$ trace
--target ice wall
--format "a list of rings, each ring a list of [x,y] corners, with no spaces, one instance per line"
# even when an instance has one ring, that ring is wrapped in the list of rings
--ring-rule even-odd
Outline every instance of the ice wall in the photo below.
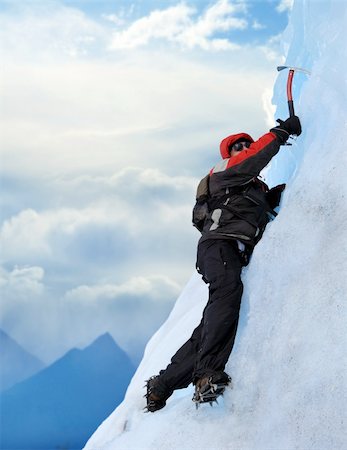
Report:
[[[207,297],[205,286],[195,274],[178,300],[168,320],[149,343],[143,360],[129,387],[125,400],[99,428],[87,444],[86,450],[157,449],[240,449],[245,450],[346,449],[347,359],[346,257],[347,243],[345,228],[347,221],[346,145],[347,131],[347,48],[344,44],[347,7],[345,1],[295,1],[289,26],[283,37],[288,64],[305,67],[313,72],[310,78],[300,75],[295,75],[294,90],[296,111],[301,117],[304,131],[291,148],[283,148],[271,167],[267,180],[271,185],[286,179],[287,187],[279,216],[268,228],[244,274],[245,289],[237,340],[226,370],[233,376],[234,388],[227,391],[222,404],[214,408],[205,405],[197,411],[191,401],[192,387],[176,392],[163,410],[153,414],[143,414],[143,381],[168,363],[170,356],[187,337],[198,322]],[[278,106],[277,117],[286,118],[285,75],[280,73],[274,91],[274,101]]]

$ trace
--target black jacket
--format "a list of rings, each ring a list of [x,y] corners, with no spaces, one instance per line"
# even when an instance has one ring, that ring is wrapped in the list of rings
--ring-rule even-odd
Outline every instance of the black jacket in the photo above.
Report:
[[[231,157],[225,158],[211,170],[210,174],[200,181],[197,194],[197,201],[193,213],[193,223],[203,233],[200,242],[210,239],[232,239],[241,241],[251,250],[261,237],[276,205],[274,202],[269,202],[269,191],[268,186],[257,178],[260,172],[278,152],[282,142],[274,132],[269,132],[256,141],[248,148]],[[232,142],[233,135],[221,141],[221,156],[228,155],[224,147]]]

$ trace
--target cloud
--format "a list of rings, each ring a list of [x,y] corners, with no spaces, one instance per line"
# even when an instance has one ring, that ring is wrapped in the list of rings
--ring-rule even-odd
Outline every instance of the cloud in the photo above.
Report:
[[[120,15],[112,14],[102,14],[102,18],[108,21],[109,21],[117,26],[121,26],[124,25],[125,21],[124,20]]]
[[[122,166],[139,165],[179,172],[183,162],[185,170],[199,172],[201,157],[211,149],[215,149],[213,155],[218,156],[218,141],[233,127],[248,127],[254,133],[261,132],[262,108],[259,100],[264,89],[270,86],[276,75],[271,64],[267,62],[261,49],[251,48],[246,52],[241,52],[227,59],[218,55],[213,63],[173,53],[131,55],[127,61],[97,63],[85,62],[40,66],[40,78],[36,77],[38,68],[34,64],[18,65],[7,64],[3,77],[3,104],[6,112],[3,116],[2,149],[2,167],[8,173],[16,173],[19,179],[24,175],[17,164],[19,159],[27,169],[26,173],[37,177],[53,177],[61,173],[85,173],[116,170]]]
[[[114,33],[110,47],[112,49],[130,49],[146,45],[153,38],[163,38],[169,40],[174,40],[175,36],[179,35],[188,25],[190,21],[189,17],[195,12],[195,9],[189,7],[184,4],[179,4],[179,5],[162,10],[153,11],[146,17],[139,19],[132,24],[124,31]]]
[[[0,266],[0,286],[2,294],[1,325],[11,336],[24,343],[27,349],[50,363],[72,347],[84,347],[97,337],[107,331],[111,333],[119,344],[137,361],[140,357],[145,343],[167,317],[180,290],[180,286],[173,280],[166,276],[140,276],[131,278],[123,283],[99,283],[95,285],[82,285],[71,289],[59,296],[44,284],[44,271],[41,267],[25,266],[8,270]]]
[[[58,58],[78,59],[97,54],[107,56],[108,50],[130,50],[148,45],[153,41],[161,41],[175,45],[179,48],[188,49],[198,48],[209,51],[234,49],[239,47],[231,42],[228,37],[220,38],[218,34],[236,30],[245,30],[248,25],[246,18],[240,16],[246,13],[246,2],[233,3],[229,0],[218,0],[199,14],[198,9],[185,3],[178,3],[165,9],[152,10],[147,16],[131,21],[134,8],[122,9],[113,14],[101,14],[100,19],[93,18],[78,8],[64,5],[58,2],[36,3],[29,6],[13,3],[5,14],[0,15],[0,36],[2,43],[2,55],[13,60],[20,55],[22,61],[32,58],[36,61],[43,60],[53,61]]]
[[[130,167],[108,176],[81,175],[76,177],[59,177],[45,187],[40,184],[37,190],[44,190],[50,203],[41,211],[30,209],[23,210],[4,221],[0,228],[0,241],[2,248],[2,256],[9,264],[42,265],[48,269],[47,274],[49,282],[60,283],[60,292],[64,287],[64,283],[71,283],[71,275],[77,283],[89,279],[96,282],[99,276],[121,279],[128,272],[133,270],[133,259],[137,260],[140,269],[147,274],[161,272],[163,276],[166,270],[170,270],[182,280],[186,280],[186,270],[184,264],[177,265],[175,269],[170,268],[170,260],[173,265],[182,252],[193,257],[195,243],[194,238],[194,230],[191,225],[191,209],[194,202],[197,179],[185,176],[170,176],[156,169],[145,169]],[[69,271],[69,276],[59,282],[56,274],[61,272],[62,268]],[[156,268],[158,261],[167,259]],[[64,197],[64,207],[59,206]],[[113,272],[117,266],[117,274]],[[140,266],[146,264],[145,269]]]
[[[43,59],[53,61],[57,59],[82,57],[94,51],[96,47],[102,46],[107,38],[107,29],[88,17],[79,9],[65,6],[58,2],[46,1],[27,4],[19,2],[10,3],[11,8],[5,13],[0,15],[0,36],[2,44],[1,49],[1,56],[15,60],[19,57],[21,63],[30,59],[38,61]]]
[[[38,266],[26,267],[15,266],[12,271],[8,271],[2,267],[0,267],[0,288],[3,296],[10,296],[12,301],[18,300],[18,298],[23,298],[27,300],[32,296],[41,296],[44,292],[43,277],[44,279],[44,269]]]
[[[286,11],[290,11],[291,10],[293,6],[294,0],[280,0],[280,1],[277,7],[276,8],[277,11],[281,13]]]
[[[7,267],[18,266],[1,272],[2,310],[2,326],[45,360],[50,360],[73,346],[83,346],[105,331],[110,331],[120,345],[137,358],[147,340],[167,316],[183,284],[194,270],[195,242],[198,237],[191,225],[191,203],[193,203],[196,180],[183,176],[170,176],[156,169],[144,169],[129,167],[109,176],[86,176],[58,178],[48,194],[52,203],[55,196],[66,198],[65,203],[72,202],[70,207],[46,208],[42,211],[27,209],[5,221],[0,230],[0,244]],[[190,191],[192,199],[186,197]]]
[[[214,33],[226,32],[232,30],[243,30],[247,28],[248,24],[245,19],[234,17],[234,14],[243,13],[247,10],[244,3],[232,4],[227,0],[219,0],[205,11],[202,16],[197,19],[195,23],[191,23],[176,39],[184,47],[191,49],[197,47],[206,50],[230,50],[240,48],[240,46],[230,42],[228,38],[221,39],[213,38]]]
[[[252,24],[252,28],[255,30],[259,30],[266,29],[266,25],[261,24],[258,20],[254,20]]]
[[[2,225],[0,232],[0,240],[2,244],[3,252],[3,258],[9,261],[17,260],[18,261],[43,261],[52,258],[56,258],[60,254],[56,251],[58,234],[68,237],[74,235],[77,229],[90,221],[99,222],[106,220],[104,211],[87,209],[81,210],[63,208],[59,210],[50,210],[40,213],[31,209],[22,211],[17,215],[5,221]]]
[[[282,39],[281,35],[275,35],[277,36],[272,36],[268,41],[267,45],[261,45],[259,48],[264,54],[267,60],[272,61],[274,66],[279,64],[280,63],[284,63],[285,61],[285,56],[281,50],[282,40]]]
[[[191,211],[194,201],[196,184],[219,159],[219,142],[226,135],[239,130],[247,131],[256,137],[266,131],[262,95],[272,84],[276,76],[273,63],[263,56],[274,46],[262,48],[250,44],[236,49],[231,40],[232,32],[245,30],[250,19],[244,2],[212,1],[203,11],[183,3],[152,12],[135,21],[131,11],[115,11],[114,15],[95,18],[79,10],[55,2],[13,3],[16,8],[3,13],[0,19],[0,37],[4,67],[2,78],[3,95],[1,175],[3,183],[0,235],[7,290],[4,298],[7,330],[23,336],[41,355],[56,355],[73,345],[86,345],[99,333],[109,331],[135,352],[164,318],[176,296],[178,286],[183,286],[193,271],[199,234],[191,225]],[[136,325],[141,329],[135,345],[126,325],[135,310],[131,332],[136,336]],[[106,50],[113,41],[118,49]],[[119,49],[128,45],[126,52]]]
[[[111,284],[95,285],[91,286],[87,285],[83,285],[68,291],[65,295],[65,299],[69,301],[94,302],[113,300],[118,301],[116,300],[126,296],[136,296],[141,297],[150,295],[153,300],[165,300],[168,295],[171,298],[178,294],[180,290],[180,286],[168,277],[160,276],[151,276],[149,277],[134,277],[121,284]]]
[[[122,204],[122,210],[127,204],[130,208],[132,204],[137,208],[142,205],[145,209],[154,199],[164,202],[168,201],[176,206],[187,199],[187,194],[190,193],[193,200],[198,179],[192,176],[176,175],[170,175],[157,168],[143,168],[129,166],[122,169],[110,175],[79,175],[71,177],[58,177],[54,181],[56,191],[75,192],[70,198],[70,200],[77,198],[80,206],[82,197],[89,202],[96,198],[103,199],[109,199],[114,202],[116,202],[118,207]],[[77,195],[79,191],[82,195]]]
[[[232,30],[241,30],[247,28],[247,21],[242,18],[235,17],[236,14],[245,12],[246,8],[244,3],[233,4],[226,0],[220,0],[206,9],[201,16],[193,17],[197,15],[197,10],[182,3],[166,9],[152,11],[148,16],[140,18],[131,24],[126,30],[114,32],[110,49],[115,50],[133,49],[149,44],[151,40],[158,39],[162,39],[189,49],[198,48],[205,50],[227,50],[240,48],[231,42],[226,38],[222,39],[213,37],[215,33],[226,32]]]
[[[54,177],[61,173],[96,173],[107,170],[114,171],[121,167],[141,165],[179,173],[183,162],[185,170],[198,174],[205,166],[213,163],[212,155],[218,155],[218,141],[234,127],[249,127],[254,134],[260,133],[263,122],[260,98],[264,89],[271,86],[274,79],[273,61],[278,60],[278,54],[273,51],[275,44],[264,47],[246,46],[232,51],[212,53],[195,51],[203,47],[226,48],[231,43],[224,40],[230,30],[244,28],[245,3],[225,1],[212,2],[201,14],[183,3],[154,13],[167,15],[167,21],[176,24],[180,31],[171,35],[176,45],[168,51],[166,37],[163,47],[151,48],[138,48],[122,53],[103,51],[113,29],[98,22],[77,9],[49,2],[48,8],[33,6],[14,13],[2,14],[0,36],[3,46],[5,64],[2,78],[3,92],[2,170],[19,178],[23,176],[18,160],[34,178]],[[73,59],[60,50],[74,44],[78,39],[80,48]],[[95,43],[90,46],[83,38],[92,36]],[[125,33],[139,21],[135,21],[120,33]],[[180,52],[181,45],[185,45],[186,51]],[[264,56],[274,59],[270,64]],[[163,33],[172,28],[165,26]],[[128,20],[126,13],[120,16]],[[93,47],[97,54],[90,53]]]
[[[180,291],[180,286],[167,276],[155,276],[145,277],[141,276],[132,278],[121,284],[111,284],[81,285],[67,292],[61,301],[70,315],[65,318],[67,327],[72,328],[86,342],[93,329],[94,334],[101,334],[105,328],[111,332],[119,344],[134,355],[141,350],[143,344],[157,329],[159,324],[165,320],[171,309]]]
[[[272,100],[273,92],[271,89],[267,89],[263,94],[262,99],[263,103],[263,107],[266,114],[266,122],[269,128],[273,127],[274,121],[274,116],[276,108],[275,107],[272,103]]]

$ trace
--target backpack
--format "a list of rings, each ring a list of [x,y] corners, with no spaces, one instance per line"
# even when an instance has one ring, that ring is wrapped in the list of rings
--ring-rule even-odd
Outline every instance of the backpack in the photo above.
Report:
[[[201,232],[202,232],[205,220],[207,217],[210,209],[208,204],[208,200],[210,196],[209,191],[209,175],[206,175],[200,182],[197,189],[196,200],[195,205],[193,209],[192,218],[193,225]]]
[[[192,218],[193,225],[202,233],[205,221],[211,209],[209,203],[210,196],[209,189],[209,176],[211,175],[206,175],[200,182],[197,189],[196,200],[195,205],[193,209]],[[266,198],[269,205],[268,215],[272,218],[276,218],[277,214],[274,210],[277,206],[278,208],[280,202],[282,193],[286,187],[285,183],[280,185],[276,186],[266,192]],[[238,193],[242,194],[249,186],[245,185],[238,188]],[[257,178],[254,180],[257,181],[267,187],[262,181]]]

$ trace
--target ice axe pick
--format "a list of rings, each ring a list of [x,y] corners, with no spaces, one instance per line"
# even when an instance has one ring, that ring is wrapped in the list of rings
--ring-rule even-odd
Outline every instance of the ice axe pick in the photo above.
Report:
[[[295,115],[293,99],[292,94],[292,83],[295,71],[304,73],[308,75],[312,74],[308,70],[301,68],[289,66],[277,66],[277,70],[280,71],[287,69],[289,69],[288,77],[287,82],[287,94],[289,113],[290,117]]]

